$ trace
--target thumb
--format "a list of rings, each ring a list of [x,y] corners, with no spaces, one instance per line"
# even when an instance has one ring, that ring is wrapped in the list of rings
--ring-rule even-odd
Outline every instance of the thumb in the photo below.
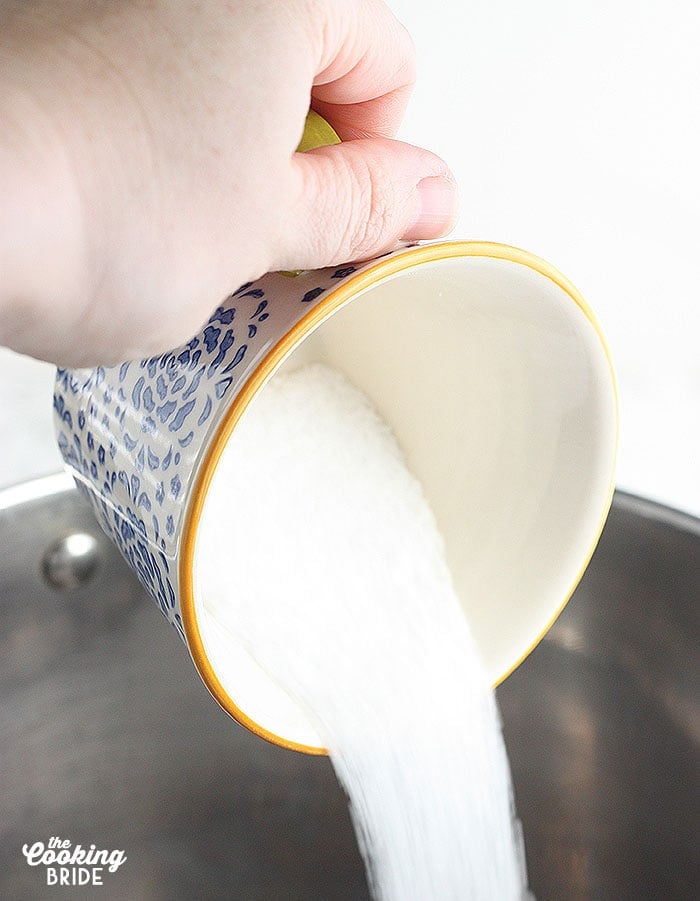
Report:
[[[457,191],[455,181],[446,164],[438,157],[423,149],[385,138],[373,138],[345,142],[294,155],[293,163],[297,189],[290,207],[291,219],[283,237],[285,265],[291,268],[319,268],[353,260],[369,258],[394,247],[399,241],[437,238],[447,233],[453,226],[457,216]]]

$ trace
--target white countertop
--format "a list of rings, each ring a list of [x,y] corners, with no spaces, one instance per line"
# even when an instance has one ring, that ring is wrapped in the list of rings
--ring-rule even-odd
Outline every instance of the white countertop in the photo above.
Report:
[[[521,246],[548,259],[578,286],[595,310],[608,336],[619,376],[622,418],[618,486],[700,515],[700,89],[700,6],[693,0],[570,3],[559,0],[497,0],[487,3],[392,1],[390,5],[413,33],[420,59],[419,82],[401,137],[433,148],[448,160],[462,185],[463,207],[455,237],[500,241]],[[51,419],[52,367],[0,349],[0,487],[60,469],[61,461],[54,444]]]

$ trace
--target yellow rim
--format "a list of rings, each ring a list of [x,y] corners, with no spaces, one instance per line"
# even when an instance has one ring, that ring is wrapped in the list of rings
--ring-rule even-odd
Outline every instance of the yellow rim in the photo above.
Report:
[[[614,394],[617,422],[618,404],[617,383],[609,347],[593,311],[572,283],[546,261],[526,251],[511,246],[487,242],[450,241],[437,244],[420,245],[401,254],[383,258],[345,281],[298,321],[274,346],[243,385],[227,411],[203,457],[193,483],[191,497],[184,519],[179,567],[180,602],[183,626],[192,658],[207,688],[217,701],[236,721],[266,740],[289,749],[315,755],[328,754],[325,749],[293,742],[262,727],[243,712],[226,691],[214,671],[205,650],[195,611],[193,572],[196,538],[205,501],[212,479],[222,453],[242,415],[258,392],[286,357],[310,332],[344,305],[371,287],[392,276],[425,263],[461,257],[485,257],[521,264],[548,278],[566,292],[579,307],[596,331],[609,364]],[[538,644],[561,613],[579,583],[597,545],[613,499],[614,479],[612,475],[607,503],[602,513],[599,528],[583,564],[570,590],[543,630],[521,656],[495,683],[495,688],[516,669]],[[617,457],[617,438],[616,434],[612,471]]]

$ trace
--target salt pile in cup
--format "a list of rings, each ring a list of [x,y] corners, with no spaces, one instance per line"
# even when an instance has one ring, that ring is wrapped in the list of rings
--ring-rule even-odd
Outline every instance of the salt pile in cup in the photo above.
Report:
[[[219,661],[247,652],[296,703],[314,727],[349,798],[351,814],[373,896],[383,901],[516,900],[527,895],[522,843],[513,809],[510,776],[494,697],[452,584],[438,528],[419,484],[407,469],[397,442],[368,399],[336,371],[319,363],[274,378],[255,400],[235,430],[213,479],[199,533],[195,591],[204,601],[207,630]]]

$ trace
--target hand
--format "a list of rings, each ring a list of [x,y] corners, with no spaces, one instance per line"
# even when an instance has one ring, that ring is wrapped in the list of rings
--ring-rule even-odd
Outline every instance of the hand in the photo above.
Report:
[[[457,192],[446,164],[430,152],[394,141],[416,74],[411,39],[380,0],[228,0],[64,0],[4,0],[0,14],[0,341],[19,351],[67,365],[91,365],[156,354],[189,339],[223,297],[240,284],[276,269],[316,268],[375,255],[403,239],[436,238],[452,227]],[[295,153],[309,104],[331,123],[345,143],[304,154]]]

